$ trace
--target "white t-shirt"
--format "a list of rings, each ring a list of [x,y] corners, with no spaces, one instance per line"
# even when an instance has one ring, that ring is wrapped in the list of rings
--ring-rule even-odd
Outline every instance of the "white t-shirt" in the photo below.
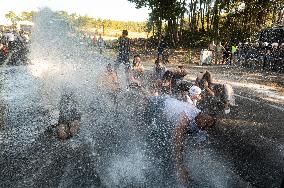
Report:
[[[6,33],[5,35],[8,41],[11,42],[15,40],[15,35],[13,33],[9,32],[10,33]]]
[[[197,105],[197,100],[192,100],[187,94],[187,102],[195,106]]]
[[[188,118],[190,120],[194,120],[197,115],[201,112],[197,107],[190,103],[178,100],[169,96],[167,96],[164,102],[165,108],[164,110],[165,114],[169,120],[177,122],[179,119],[180,115],[184,112]]]

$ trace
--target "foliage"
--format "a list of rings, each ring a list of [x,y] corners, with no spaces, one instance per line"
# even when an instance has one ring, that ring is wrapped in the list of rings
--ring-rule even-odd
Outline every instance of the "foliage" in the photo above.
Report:
[[[151,11],[149,15],[150,18],[148,23],[156,36],[166,35],[170,43],[175,46],[182,45],[190,45],[192,46],[201,45],[212,40],[225,42],[235,43],[239,41],[244,41],[252,39],[263,28],[278,24],[283,24],[284,12],[282,0],[127,0],[130,2],[135,3],[137,8],[148,7]]]

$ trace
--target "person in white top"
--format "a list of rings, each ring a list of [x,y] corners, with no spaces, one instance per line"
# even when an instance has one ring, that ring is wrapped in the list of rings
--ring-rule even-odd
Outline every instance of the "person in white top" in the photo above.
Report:
[[[15,36],[13,32],[11,31],[7,32],[4,36],[5,37],[7,42],[8,42],[8,46],[9,50],[12,50],[14,47]]]
[[[197,86],[192,86],[189,90],[189,94],[187,98],[187,102],[188,102],[194,105],[195,107],[197,104],[198,100],[201,100],[201,89]]]
[[[177,94],[177,98],[181,100],[189,103],[195,106],[197,106],[197,102],[202,99],[201,94],[201,89],[197,86],[194,85],[194,86],[189,87],[189,86],[188,82],[184,81],[182,82],[180,82],[177,88],[178,92]]]
[[[197,133],[198,136],[204,134],[204,130],[212,126],[216,123],[216,119],[210,116],[203,113],[194,105],[184,101],[179,100],[169,96],[166,96],[164,102],[164,113],[169,121],[170,121],[175,125],[174,132],[176,164],[177,171],[180,178],[183,183],[188,183],[189,179],[188,170],[187,170],[183,161],[183,155],[184,147],[183,140],[189,131],[190,132]]]

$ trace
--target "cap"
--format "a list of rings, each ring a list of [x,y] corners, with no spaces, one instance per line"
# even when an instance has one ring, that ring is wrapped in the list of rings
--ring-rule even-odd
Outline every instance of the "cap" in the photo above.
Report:
[[[201,94],[201,89],[197,86],[192,86],[189,90],[189,95],[192,96],[196,95]]]

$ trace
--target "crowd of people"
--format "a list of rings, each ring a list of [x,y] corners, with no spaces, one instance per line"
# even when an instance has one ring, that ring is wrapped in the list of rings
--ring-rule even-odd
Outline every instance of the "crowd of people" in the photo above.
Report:
[[[157,101],[162,109],[165,119],[173,124],[175,128],[174,134],[172,136],[175,144],[176,167],[182,181],[185,182],[189,181],[188,171],[183,163],[183,140],[188,133],[197,134],[201,140],[205,140],[207,136],[206,130],[211,127],[216,123],[217,117],[230,113],[231,106],[235,106],[234,92],[232,86],[226,83],[213,83],[212,74],[208,71],[201,72],[197,75],[196,82],[192,83],[183,78],[190,73],[180,64],[176,69],[172,70],[167,69],[161,59],[157,58],[154,65],[153,69],[149,71],[145,71],[141,61],[142,57],[138,54],[134,55],[132,64],[130,61],[130,45],[127,31],[125,29],[119,39],[119,50],[117,59],[114,64],[109,63],[106,67],[106,71],[103,85],[108,88],[108,93],[113,100],[114,104],[120,102],[117,100],[119,93],[129,91],[141,94],[138,100],[149,99],[146,101],[156,101],[155,104],[147,105],[157,107]],[[122,64],[124,67],[124,73],[126,77],[126,89],[124,90],[122,85],[119,81],[120,73],[118,70]],[[145,117],[150,124],[152,120],[157,118],[154,114],[150,113]]]
[[[21,64],[25,64],[27,61],[28,45],[29,41],[29,37],[28,33],[25,32],[21,30],[21,31],[12,30],[10,29],[11,30],[7,30],[4,32],[0,32],[0,63],[1,65],[6,64],[14,65]]]
[[[175,166],[181,180],[184,183],[188,182],[190,178],[187,167],[184,163],[184,140],[188,133],[198,135],[200,143],[208,138],[207,130],[215,125],[218,117],[230,113],[230,107],[235,105],[234,92],[232,86],[226,83],[214,83],[212,75],[209,71],[200,72],[196,77],[195,84],[184,79],[189,73],[183,65],[178,66],[172,70],[167,68],[162,59],[158,57],[155,62],[153,67],[150,71],[146,71],[143,65],[142,58],[139,54],[134,54],[132,63],[130,60],[130,44],[127,30],[124,30],[119,40],[118,56],[114,63],[108,63],[104,74],[102,78],[103,85],[107,94],[115,107],[121,101],[117,99],[126,92],[133,92],[140,95],[139,99],[135,98],[132,100],[143,100],[148,101],[145,112],[145,117],[144,121],[153,124],[156,119],[160,118],[158,113],[151,113],[154,111],[161,110],[165,121],[170,123],[166,125],[172,125],[174,130],[172,133],[169,128],[167,133],[171,134],[172,140],[174,147],[172,151],[175,157]],[[77,135],[80,128],[81,113],[78,109],[78,105],[75,94],[65,89],[62,93],[60,103],[60,110],[58,122],[50,128],[59,140],[64,141],[69,139]],[[124,90],[120,77],[121,77],[119,69],[121,65],[125,71],[122,71],[126,78],[126,87]],[[15,43],[10,42],[7,47],[14,48]],[[163,127],[167,124],[161,123],[160,126]]]
[[[280,43],[274,43],[270,44],[265,42],[248,43],[242,43],[230,45],[226,43],[223,46],[220,41],[216,46],[214,41],[209,45],[208,49],[212,54],[212,55],[206,64],[221,64],[236,65],[240,65],[254,68],[258,67],[263,69],[267,69],[283,71],[284,69],[283,62],[284,64],[284,43],[278,44]]]

